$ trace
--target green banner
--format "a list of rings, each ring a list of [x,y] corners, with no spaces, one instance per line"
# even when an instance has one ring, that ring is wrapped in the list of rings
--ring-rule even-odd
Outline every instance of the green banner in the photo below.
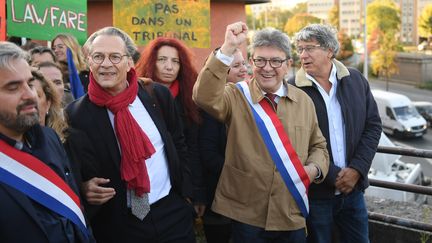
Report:
[[[113,0],[113,21],[115,26],[127,32],[135,41],[136,45],[145,45],[150,41],[160,36],[177,38],[186,43],[189,47],[206,48],[210,48],[210,0],[162,0],[158,1],[152,0]]]
[[[40,40],[52,40],[58,33],[69,33],[75,36],[82,45],[87,37],[87,0],[7,0],[7,35],[12,36],[25,37]]]

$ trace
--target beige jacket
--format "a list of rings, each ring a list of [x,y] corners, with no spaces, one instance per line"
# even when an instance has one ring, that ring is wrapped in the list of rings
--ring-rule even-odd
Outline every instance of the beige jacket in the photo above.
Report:
[[[300,229],[305,227],[305,220],[275,166],[257,128],[251,111],[247,101],[239,89],[234,85],[225,83],[228,67],[220,61],[212,54],[199,75],[193,91],[193,99],[201,108],[221,121],[227,123],[227,141],[225,162],[216,191],[212,209],[216,212],[240,222],[271,230],[283,231]],[[277,108],[277,114],[287,132],[293,146],[303,164],[314,163],[319,166],[325,177],[327,173],[329,160],[326,148],[326,142],[319,129],[314,107],[310,98],[302,91],[291,85],[284,83],[288,88],[288,95],[280,99]],[[254,79],[248,84],[254,102],[258,102],[264,97],[261,90]]]

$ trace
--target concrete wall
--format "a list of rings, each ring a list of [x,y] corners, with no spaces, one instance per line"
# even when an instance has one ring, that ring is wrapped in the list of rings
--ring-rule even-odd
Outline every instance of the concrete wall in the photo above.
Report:
[[[395,81],[412,84],[418,84],[426,82],[432,82],[432,55],[419,54],[413,53],[398,53],[396,58],[396,62],[399,68],[399,74],[394,75],[391,79]]]
[[[246,22],[245,3],[237,2],[233,3],[228,1],[224,2],[217,2],[211,1],[210,6],[211,30],[211,47],[207,49],[197,48],[192,48],[192,52],[195,54],[194,63],[197,70],[200,70],[204,63],[205,59],[210,53],[210,52],[223,43],[226,25],[234,22],[241,21]],[[109,26],[113,26],[112,1],[102,1],[100,2],[88,2],[88,35],[103,27]],[[246,56],[246,45],[243,49],[244,56]],[[144,47],[142,45],[140,49],[141,51]]]
[[[395,225],[379,222],[373,220],[369,220],[369,238],[371,243],[381,243],[385,242],[390,243],[432,243],[432,236],[431,232],[421,231]],[[429,237],[427,241],[422,242],[420,239],[425,236]]]

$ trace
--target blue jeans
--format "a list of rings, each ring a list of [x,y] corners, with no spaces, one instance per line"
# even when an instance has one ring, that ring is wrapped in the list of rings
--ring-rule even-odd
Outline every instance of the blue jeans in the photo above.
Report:
[[[309,200],[310,212],[307,220],[308,234],[307,241],[310,243],[329,243],[333,242],[332,237],[332,231],[337,230],[340,243],[369,243],[368,232],[368,219],[367,210],[364,198],[363,193],[357,190],[355,190],[347,195],[341,194],[332,199],[322,200]]]
[[[232,220],[232,237],[233,243],[306,243],[306,232],[305,228],[297,230],[291,231],[266,231],[265,229]]]

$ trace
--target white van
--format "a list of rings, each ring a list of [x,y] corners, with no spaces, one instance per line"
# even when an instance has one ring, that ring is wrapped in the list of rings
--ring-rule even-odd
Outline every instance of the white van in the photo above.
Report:
[[[412,104],[411,100],[406,96],[400,94],[378,90],[372,90],[372,93],[376,101],[383,126],[383,131],[387,134],[396,136],[411,137],[422,137],[427,131],[427,124],[425,119],[419,114],[417,110]]]

